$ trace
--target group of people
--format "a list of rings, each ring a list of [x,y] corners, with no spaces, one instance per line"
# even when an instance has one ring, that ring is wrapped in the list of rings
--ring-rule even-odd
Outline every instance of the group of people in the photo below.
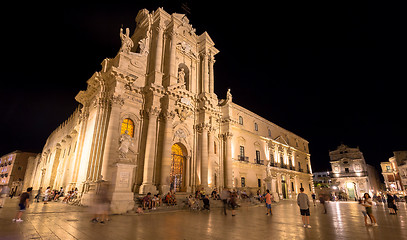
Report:
[[[142,208],[143,210],[147,209],[151,209],[154,210],[158,207],[162,205],[162,200],[159,194],[153,195],[149,192],[148,192],[146,196],[142,198]]]

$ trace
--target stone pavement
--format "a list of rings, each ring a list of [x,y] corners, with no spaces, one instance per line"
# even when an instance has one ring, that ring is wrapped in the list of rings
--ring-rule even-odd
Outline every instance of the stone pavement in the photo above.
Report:
[[[23,216],[24,223],[14,223],[10,220],[14,217],[18,199],[8,199],[5,208],[0,209],[0,239],[112,239],[116,240],[123,239],[224,239],[350,239],[407,239],[407,208],[405,203],[399,203],[400,212],[397,216],[389,215],[386,208],[381,204],[374,206],[373,211],[378,221],[379,227],[365,227],[363,222],[362,207],[355,202],[331,202],[327,204],[328,214],[323,214],[319,206],[311,208],[311,221],[312,229],[303,229],[298,208],[294,201],[283,201],[273,206],[273,216],[269,217],[265,215],[265,208],[263,207],[245,205],[237,210],[237,216],[222,216],[220,208],[214,208],[209,212],[192,212],[179,210],[160,212],[154,211],[141,215],[130,214],[124,215],[113,215],[108,223],[104,224],[90,222],[91,216],[85,207],[72,206],[60,203],[50,203],[46,205],[42,203],[33,203]]]

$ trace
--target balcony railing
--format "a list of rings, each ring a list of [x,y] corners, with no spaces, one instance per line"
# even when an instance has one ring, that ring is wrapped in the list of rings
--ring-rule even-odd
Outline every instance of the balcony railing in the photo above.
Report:
[[[255,158],[254,160],[255,164],[264,165],[264,160],[257,159]]]
[[[245,156],[238,155],[238,159],[236,160],[244,162],[249,162],[249,158]]]
[[[332,173],[331,177],[333,178],[350,177],[364,177],[368,175],[366,170],[361,172],[346,172],[336,173]]]

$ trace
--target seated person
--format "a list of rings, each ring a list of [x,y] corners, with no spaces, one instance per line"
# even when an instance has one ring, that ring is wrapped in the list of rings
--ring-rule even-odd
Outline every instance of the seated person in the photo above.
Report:
[[[151,194],[149,191],[146,196],[142,199],[143,207],[144,211],[145,210],[147,205],[148,208],[151,208]]]
[[[212,198],[216,200],[217,198],[217,193],[216,188],[212,191],[211,196]]]
[[[191,196],[193,195],[189,195],[188,200],[188,206],[191,207],[194,205],[195,201],[193,197]]]
[[[208,195],[206,195],[203,199],[204,209],[210,210],[210,203]]]
[[[160,202],[160,198],[158,197],[159,195],[157,194],[153,196],[152,201],[152,209],[155,210],[156,208],[157,207],[158,207]]]

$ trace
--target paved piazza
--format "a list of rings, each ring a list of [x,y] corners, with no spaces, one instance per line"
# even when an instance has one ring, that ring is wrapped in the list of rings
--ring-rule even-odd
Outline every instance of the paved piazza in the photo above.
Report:
[[[24,223],[12,223],[17,203],[16,199],[8,200],[4,209],[0,209],[0,239],[143,239],[280,239],[407,239],[407,211],[405,203],[399,203],[400,210],[398,216],[388,215],[383,205],[376,205],[373,210],[378,222],[378,227],[365,227],[363,222],[362,207],[354,202],[328,203],[328,214],[322,214],[319,207],[311,207],[311,221],[312,229],[303,229],[298,208],[294,201],[284,201],[273,206],[273,216],[269,217],[265,216],[265,208],[258,206],[241,207],[237,211],[237,216],[232,217],[230,213],[226,217],[222,215],[220,208],[213,208],[210,213],[205,212],[173,211],[167,209],[163,212],[149,212],[142,215],[129,214],[125,215],[113,215],[108,223],[104,224],[90,222],[91,217],[86,208],[67,205],[60,203],[51,203],[47,205],[40,203],[33,203],[23,217]]]

